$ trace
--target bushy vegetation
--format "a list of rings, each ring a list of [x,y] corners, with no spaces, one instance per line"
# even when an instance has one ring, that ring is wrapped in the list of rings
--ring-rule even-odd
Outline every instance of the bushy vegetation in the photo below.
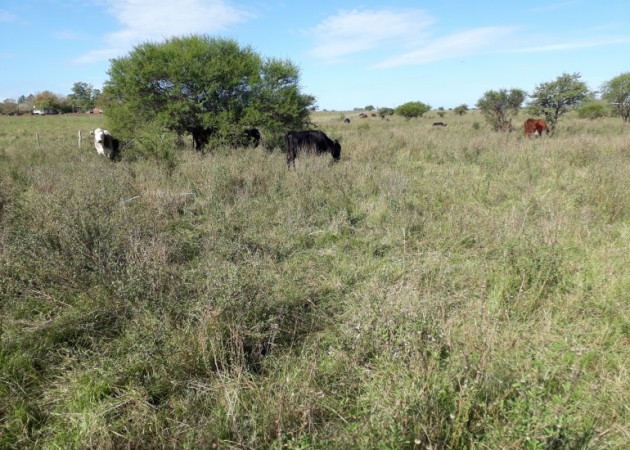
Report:
[[[426,113],[431,110],[431,106],[422,102],[418,101],[410,101],[412,102],[407,102],[395,108],[395,113],[409,120],[413,118],[422,117]]]
[[[273,58],[263,58],[250,47],[241,45],[235,40],[198,35],[174,37],[161,43],[148,42],[138,46],[126,56],[112,60],[103,94],[107,112],[108,129],[128,140],[147,126],[160,128],[181,135],[192,134],[197,150],[204,151],[206,146],[214,147],[223,144],[237,145],[244,130],[255,128],[264,134],[266,145],[279,145],[286,131],[300,129],[308,125],[309,109],[313,107],[315,100],[313,96],[301,93],[299,85],[299,68],[290,61]]]
[[[454,108],[453,107],[453,112],[458,115],[463,115],[467,113],[469,109],[467,105],[468,104],[462,104],[458,106]]]
[[[572,74],[564,73],[553,81],[549,82],[540,83],[529,96],[531,100],[528,105],[529,113],[535,116],[543,116],[550,127],[552,134],[555,130],[559,119],[568,113],[586,102],[592,95],[586,83],[582,81],[580,72]]]
[[[620,116],[624,122],[630,122],[630,72],[625,72],[602,84],[601,95],[602,99],[610,104],[616,114]]]
[[[610,111],[605,102],[599,101],[592,101],[585,104],[576,109],[578,117],[582,119],[595,119],[610,116]]]
[[[520,89],[502,89],[486,91],[478,101],[476,105],[479,109],[488,123],[494,131],[510,132],[513,128],[512,119],[518,115],[524,101],[527,96],[526,92]]]
[[[630,303],[630,211],[628,129],[617,119],[584,120],[565,115],[553,136],[530,141],[520,133],[493,133],[476,112],[451,116],[448,128],[434,130],[430,118],[410,121],[401,118],[344,124],[335,112],[311,117],[327,134],[342,137],[342,160],[331,166],[328,158],[302,157],[290,171],[280,150],[221,148],[205,157],[189,149],[161,164],[168,142],[153,144],[155,158],[127,158],[113,164],[76,137],[101,124],[99,117],[0,117],[0,448],[550,448],[626,448],[628,440],[630,388]]]

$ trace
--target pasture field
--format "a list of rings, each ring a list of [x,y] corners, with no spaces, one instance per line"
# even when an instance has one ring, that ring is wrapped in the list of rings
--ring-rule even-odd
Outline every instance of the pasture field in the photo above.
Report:
[[[0,448],[347,449],[628,449],[630,436],[630,127],[617,117],[593,121],[562,118],[555,136],[526,140],[518,125],[512,134],[491,133],[477,110],[463,116],[430,114],[419,120],[360,118],[355,114],[315,113],[312,119],[332,138],[342,141],[341,161],[330,165],[330,157],[298,157],[295,170],[287,170],[284,153],[259,149],[218,149],[201,157],[191,150],[177,151],[167,166],[152,158],[109,162],[76,137],[104,124],[99,116],[0,117]],[[448,122],[447,128],[432,129],[433,121]]]

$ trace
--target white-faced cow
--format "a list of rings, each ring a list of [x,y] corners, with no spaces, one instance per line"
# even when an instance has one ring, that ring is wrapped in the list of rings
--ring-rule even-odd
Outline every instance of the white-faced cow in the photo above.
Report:
[[[285,140],[287,147],[287,163],[289,167],[295,164],[295,159],[300,152],[312,153],[316,154],[331,153],[334,160],[339,160],[341,151],[341,146],[337,140],[333,141],[323,132],[319,130],[307,130],[305,131],[289,131],[285,136]]]
[[[101,128],[97,128],[89,133],[94,137],[94,145],[96,150],[98,154],[103,155],[107,157],[111,160],[116,159],[119,155],[120,145],[120,141],[112,136],[109,131]]]

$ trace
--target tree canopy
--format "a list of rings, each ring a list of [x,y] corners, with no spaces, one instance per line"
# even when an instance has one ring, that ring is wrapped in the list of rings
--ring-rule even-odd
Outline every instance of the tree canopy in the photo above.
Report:
[[[264,59],[247,46],[240,46],[235,40],[214,38],[202,35],[193,35],[186,37],[176,37],[161,43],[146,43],[138,46],[127,56],[112,60],[103,92],[108,115],[108,126],[123,138],[132,137],[136,128],[148,122],[175,132],[181,136],[188,133],[192,135],[195,149],[202,151],[209,143],[229,143],[245,129],[255,127],[264,132],[268,143],[277,143],[284,131],[305,126],[308,122],[310,108],[315,102],[314,97],[301,93],[299,85],[299,69],[288,60]]]
[[[620,74],[602,85],[601,92],[602,99],[611,104],[613,111],[621,116],[624,122],[630,122],[630,72]]]
[[[50,91],[44,91],[35,95],[33,103],[35,108],[43,110],[46,109],[52,109],[56,110],[61,109],[62,103],[62,98],[55,94]]]
[[[395,109],[395,113],[409,119],[413,118],[420,117],[425,113],[431,110],[431,106],[422,102],[418,101],[413,101],[402,104]]]
[[[481,99],[478,100],[477,105],[488,122],[492,126],[495,131],[511,131],[512,127],[511,120],[519,111],[526,97],[526,92],[520,89],[502,89],[498,91],[486,91]]]
[[[467,112],[469,108],[468,108],[467,104],[461,104],[453,109],[453,112],[458,115],[461,116],[467,113]]]
[[[392,116],[395,112],[396,111],[392,108],[386,107],[382,107],[377,110],[377,113],[381,119],[385,119],[386,116]]]
[[[589,98],[589,90],[586,84],[582,81],[579,73],[570,74],[564,73],[558,77],[553,81],[539,84],[530,96],[533,100],[529,104],[528,109],[532,114],[544,117],[552,131],[555,130],[558,120],[561,116],[581,105],[581,103]]]
[[[601,101],[591,101],[582,105],[577,109],[577,113],[579,118],[595,119],[609,116],[609,109],[605,103]]]
[[[95,107],[96,100],[100,94],[100,90],[94,88],[91,84],[84,82],[75,82],[72,88],[72,93],[67,97],[74,105],[72,106],[79,106],[86,112]]]

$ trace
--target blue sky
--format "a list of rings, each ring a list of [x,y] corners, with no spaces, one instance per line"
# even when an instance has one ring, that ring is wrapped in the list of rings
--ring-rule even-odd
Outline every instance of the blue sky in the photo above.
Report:
[[[300,67],[303,92],[314,95],[320,109],[347,110],[368,105],[395,107],[408,101],[422,101],[434,107],[451,108],[464,103],[472,106],[489,90],[518,88],[530,92],[540,83],[551,81],[563,73],[579,73],[591,89],[598,90],[603,82],[630,70],[630,0],[497,1],[493,0],[396,1],[312,0],[307,1],[217,0],[0,0],[0,101],[47,90],[62,95],[70,94],[74,82],[87,82],[100,90],[108,77],[110,59],[127,55],[137,45],[148,41],[159,42],[169,37],[202,34],[235,39],[243,45],[249,45],[262,56],[288,58]]]

